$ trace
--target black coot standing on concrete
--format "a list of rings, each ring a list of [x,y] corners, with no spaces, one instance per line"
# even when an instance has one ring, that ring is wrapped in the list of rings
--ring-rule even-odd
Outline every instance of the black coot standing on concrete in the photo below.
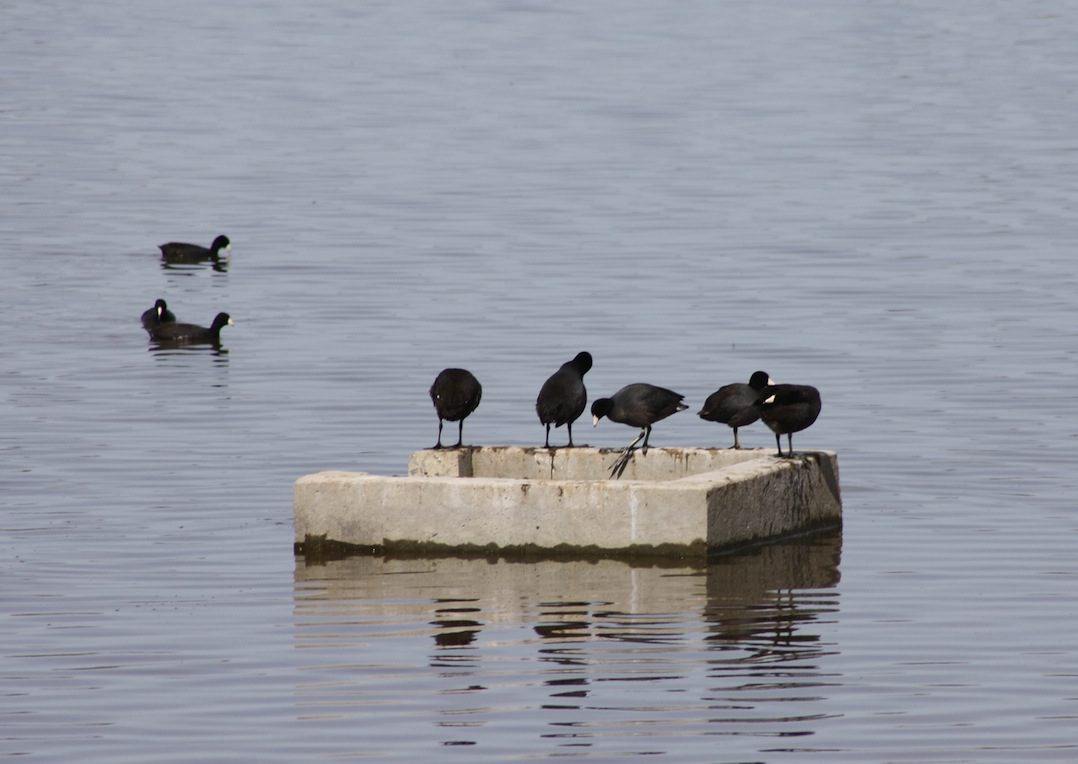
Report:
[[[733,383],[721,386],[717,391],[709,395],[698,414],[704,420],[725,424],[733,429],[734,439],[733,449],[741,449],[737,429],[751,424],[759,419],[760,412],[756,405],[759,394],[766,386],[773,383],[765,371],[757,371],[752,374],[748,383]]]
[[[186,263],[195,263],[208,260],[218,261],[220,253],[230,250],[230,239],[224,235],[218,235],[213,241],[209,248],[200,245],[181,242],[171,242],[159,245],[163,259],[171,262]]]
[[[468,370],[456,368],[446,368],[438,374],[429,391],[433,403],[439,419],[437,444],[433,447],[437,449],[442,448],[441,440],[443,420],[458,421],[458,440],[454,447],[458,448],[462,446],[462,436],[463,420],[473,412],[480,403],[482,388],[476,377]]]
[[[215,317],[209,328],[193,324],[173,322],[159,324],[149,329],[151,338],[159,343],[176,344],[207,344],[220,345],[220,332],[226,326],[235,325],[228,313],[220,312]]]
[[[592,404],[593,425],[597,426],[600,419],[605,416],[613,421],[641,428],[640,434],[624,450],[611,469],[611,476],[621,476],[637,444],[642,440],[642,451],[646,456],[649,438],[653,424],[677,412],[689,408],[682,401],[684,396],[668,389],[645,383],[634,383],[621,388],[611,398],[600,398]]]
[[[584,411],[587,401],[587,395],[583,377],[592,367],[593,361],[590,353],[582,351],[571,360],[565,363],[545,381],[541,388],[536,401],[536,409],[540,422],[545,425],[546,433],[544,447],[549,448],[549,434],[552,423],[556,428],[567,424],[568,432],[568,447],[573,447],[572,425]]]
[[[175,315],[168,309],[166,301],[160,298],[155,301],[154,306],[143,312],[141,316],[141,321],[142,325],[148,332],[152,332],[153,327],[166,323],[175,322]]]
[[[762,419],[775,434],[779,457],[784,455],[781,449],[781,435],[785,433],[788,437],[788,456],[792,456],[792,433],[801,431],[812,425],[820,414],[822,405],[819,392],[814,386],[790,384],[776,384],[765,387],[759,394],[757,405]]]

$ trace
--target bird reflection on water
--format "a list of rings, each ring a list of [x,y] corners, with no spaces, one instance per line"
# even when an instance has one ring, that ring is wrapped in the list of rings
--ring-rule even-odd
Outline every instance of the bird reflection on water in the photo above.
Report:
[[[147,351],[158,358],[181,357],[189,357],[203,355],[208,355],[216,358],[223,362],[228,361],[229,349],[219,344],[208,344],[194,345],[151,341]]]
[[[299,555],[295,571],[296,644],[314,665],[334,666],[335,680],[320,700],[317,682],[303,690],[304,704],[335,706],[341,714],[361,717],[389,701],[412,709],[391,723],[444,726],[447,745],[479,744],[477,731],[500,719],[528,717],[544,750],[554,752],[566,745],[591,746],[633,728],[651,751],[681,737],[724,734],[768,737],[813,734],[813,718],[797,702],[827,694],[827,687],[840,680],[826,664],[838,647],[827,642],[817,624],[835,619],[837,611],[841,532],[836,530],[698,562],[600,559],[510,561],[496,557],[479,559],[361,556],[307,561]],[[640,708],[640,683],[656,686],[666,701]],[[392,685],[370,682],[371,670],[396,677]]]

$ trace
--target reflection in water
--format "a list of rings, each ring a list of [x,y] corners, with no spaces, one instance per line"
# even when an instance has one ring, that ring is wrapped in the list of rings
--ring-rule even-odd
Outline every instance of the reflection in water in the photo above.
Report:
[[[223,258],[201,262],[170,262],[162,257],[160,264],[163,270],[175,272],[192,272],[210,269],[219,273],[227,273],[230,261],[228,258]]]
[[[710,722],[713,734],[742,735],[746,726],[757,726],[756,734],[785,738],[814,734],[811,723],[826,717],[818,712],[798,714],[798,707],[819,709],[817,702],[832,679],[819,668],[822,661],[836,649],[822,643],[819,633],[811,628],[823,618],[833,619],[837,613],[840,547],[837,534],[833,543],[802,543],[760,547],[750,554],[724,560],[708,569],[707,642],[713,654],[708,660]]]
[[[353,720],[373,715],[385,733],[414,734],[416,723],[442,730],[441,745],[497,746],[505,733],[520,754],[549,754],[618,743],[624,756],[706,745],[716,734],[773,746],[775,738],[811,736],[822,719],[818,702],[836,678],[822,666],[837,649],[822,638],[818,625],[836,617],[841,535],[836,532],[720,557],[706,566],[635,564],[612,560],[519,562],[455,559],[396,559],[362,556],[310,564],[297,557],[295,592],[296,648],[309,667],[308,679],[297,688],[298,716]],[[521,724],[534,733],[520,736]],[[798,713],[801,704],[815,713]]]
[[[477,599],[458,600],[435,600],[441,606],[436,608],[435,612],[437,619],[430,622],[440,630],[434,633],[435,643],[441,647],[459,647],[469,645],[474,641],[479,629],[483,624],[479,621],[461,617],[462,614],[471,614],[480,612],[480,607],[446,607],[450,604],[469,603],[477,602]]]
[[[189,357],[195,355],[209,355],[215,358],[217,363],[227,363],[229,350],[221,344],[210,344],[206,343],[198,344],[167,342],[160,342],[151,339],[148,351],[158,358],[181,357]]]

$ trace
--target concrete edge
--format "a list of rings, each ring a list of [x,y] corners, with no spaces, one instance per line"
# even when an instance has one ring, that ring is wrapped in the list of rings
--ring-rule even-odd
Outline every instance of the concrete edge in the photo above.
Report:
[[[622,547],[583,546],[566,543],[551,547],[532,544],[502,546],[494,544],[474,545],[441,544],[433,542],[398,541],[386,539],[379,545],[354,544],[329,539],[325,536],[306,536],[304,540],[294,542],[293,553],[310,562],[327,562],[359,555],[392,558],[449,558],[503,560],[512,562],[616,560],[662,566],[669,560],[669,567],[682,567],[686,562],[704,564],[708,559],[737,554],[752,549],[841,530],[843,522],[839,519],[775,536],[741,541],[724,546],[710,548],[701,540],[690,545],[680,544],[648,545],[641,544]]]

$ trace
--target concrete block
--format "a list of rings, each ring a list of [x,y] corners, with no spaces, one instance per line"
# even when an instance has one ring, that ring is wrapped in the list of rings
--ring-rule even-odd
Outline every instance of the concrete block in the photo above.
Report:
[[[620,480],[608,479],[609,469],[619,452],[608,449],[552,449],[508,447],[425,450],[411,455],[408,478],[345,472],[324,472],[299,478],[295,485],[294,511],[296,548],[331,543],[374,549],[434,548],[519,550],[523,552],[583,550],[604,554],[696,555],[841,523],[837,457],[832,452],[806,452],[791,458],[776,458],[769,449],[752,450],[652,448],[646,456],[637,452]]]

